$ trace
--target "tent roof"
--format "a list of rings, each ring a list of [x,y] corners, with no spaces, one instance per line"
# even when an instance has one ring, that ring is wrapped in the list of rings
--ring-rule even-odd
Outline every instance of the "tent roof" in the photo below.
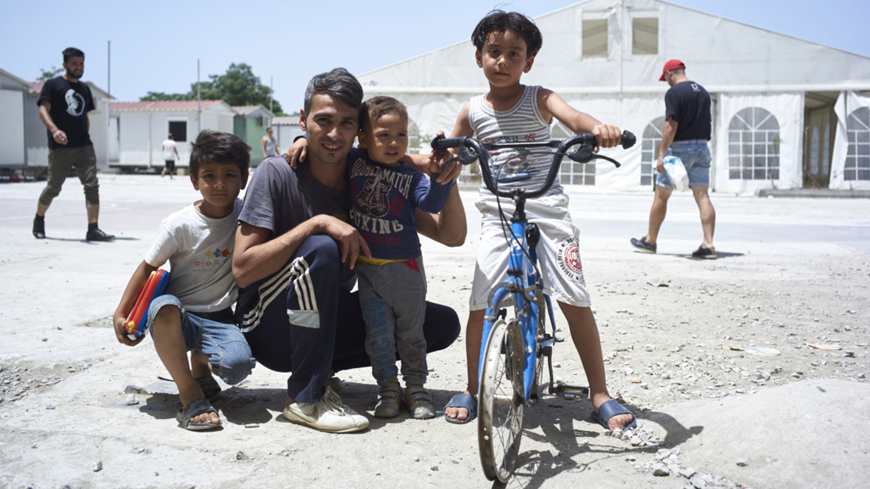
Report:
[[[636,93],[665,92],[667,84],[657,81],[666,60],[678,57],[686,63],[688,76],[701,82],[711,91],[741,92],[870,89],[870,58],[658,0],[587,0],[535,18],[545,40],[531,71],[523,77],[523,83],[544,85],[560,93]],[[479,93],[487,89],[486,80],[473,61],[474,46],[467,40],[361,75],[359,79],[368,93]],[[633,22],[635,18],[657,18],[657,54],[632,54]],[[605,21],[607,30],[606,55],[599,57],[583,56],[584,21]]]

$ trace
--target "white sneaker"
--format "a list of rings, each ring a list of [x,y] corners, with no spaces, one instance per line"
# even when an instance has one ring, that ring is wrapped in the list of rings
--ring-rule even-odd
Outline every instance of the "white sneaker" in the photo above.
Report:
[[[327,386],[324,394],[318,403],[309,403],[297,402],[285,407],[282,415],[289,421],[308,426],[320,431],[334,433],[345,433],[363,430],[369,426],[368,419],[343,403],[340,397],[335,393],[333,389]]]

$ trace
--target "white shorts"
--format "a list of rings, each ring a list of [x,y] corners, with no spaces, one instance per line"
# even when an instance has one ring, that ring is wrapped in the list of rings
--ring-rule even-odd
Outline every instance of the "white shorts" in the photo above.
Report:
[[[526,202],[526,212],[529,223],[535,223],[539,228],[541,237],[536,248],[539,268],[543,278],[545,291],[553,300],[579,307],[591,307],[591,301],[584,279],[578,245],[579,229],[573,224],[568,208],[568,197],[563,194],[545,196]],[[470,310],[486,309],[489,295],[495,286],[507,280],[510,251],[498,214],[498,209],[494,195],[481,196],[476,205],[483,215],[482,219],[481,240],[477,260],[470,302]],[[502,198],[502,209],[509,220],[515,208],[513,201]]]

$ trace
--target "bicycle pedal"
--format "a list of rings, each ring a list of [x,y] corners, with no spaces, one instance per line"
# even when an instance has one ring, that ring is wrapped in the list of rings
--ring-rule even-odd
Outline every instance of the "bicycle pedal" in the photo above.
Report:
[[[551,394],[557,395],[569,400],[574,399],[584,399],[589,397],[589,388],[584,386],[578,386],[570,385],[559,382],[551,390]]]

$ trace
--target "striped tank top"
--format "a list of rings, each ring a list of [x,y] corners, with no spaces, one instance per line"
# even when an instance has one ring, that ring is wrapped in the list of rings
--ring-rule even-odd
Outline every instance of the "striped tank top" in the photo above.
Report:
[[[551,138],[549,125],[541,116],[537,106],[537,93],[540,86],[525,86],[522,98],[514,107],[506,111],[495,111],[484,103],[484,94],[471,99],[469,109],[469,121],[476,138],[486,143],[547,142]],[[522,149],[500,150],[492,152],[492,173],[499,189],[507,190],[517,188],[538,189],[543,185],[552,162],[552,155],[535,153],[551,151],[544,147],[543,149]],[[553,186],[546,195],[558,194],[564,192],[558,176]],[[512,181],[517,174],[530,173],[531,178],[518,181]],[[490,194],[483,183],[480,190],[482,195]]]

